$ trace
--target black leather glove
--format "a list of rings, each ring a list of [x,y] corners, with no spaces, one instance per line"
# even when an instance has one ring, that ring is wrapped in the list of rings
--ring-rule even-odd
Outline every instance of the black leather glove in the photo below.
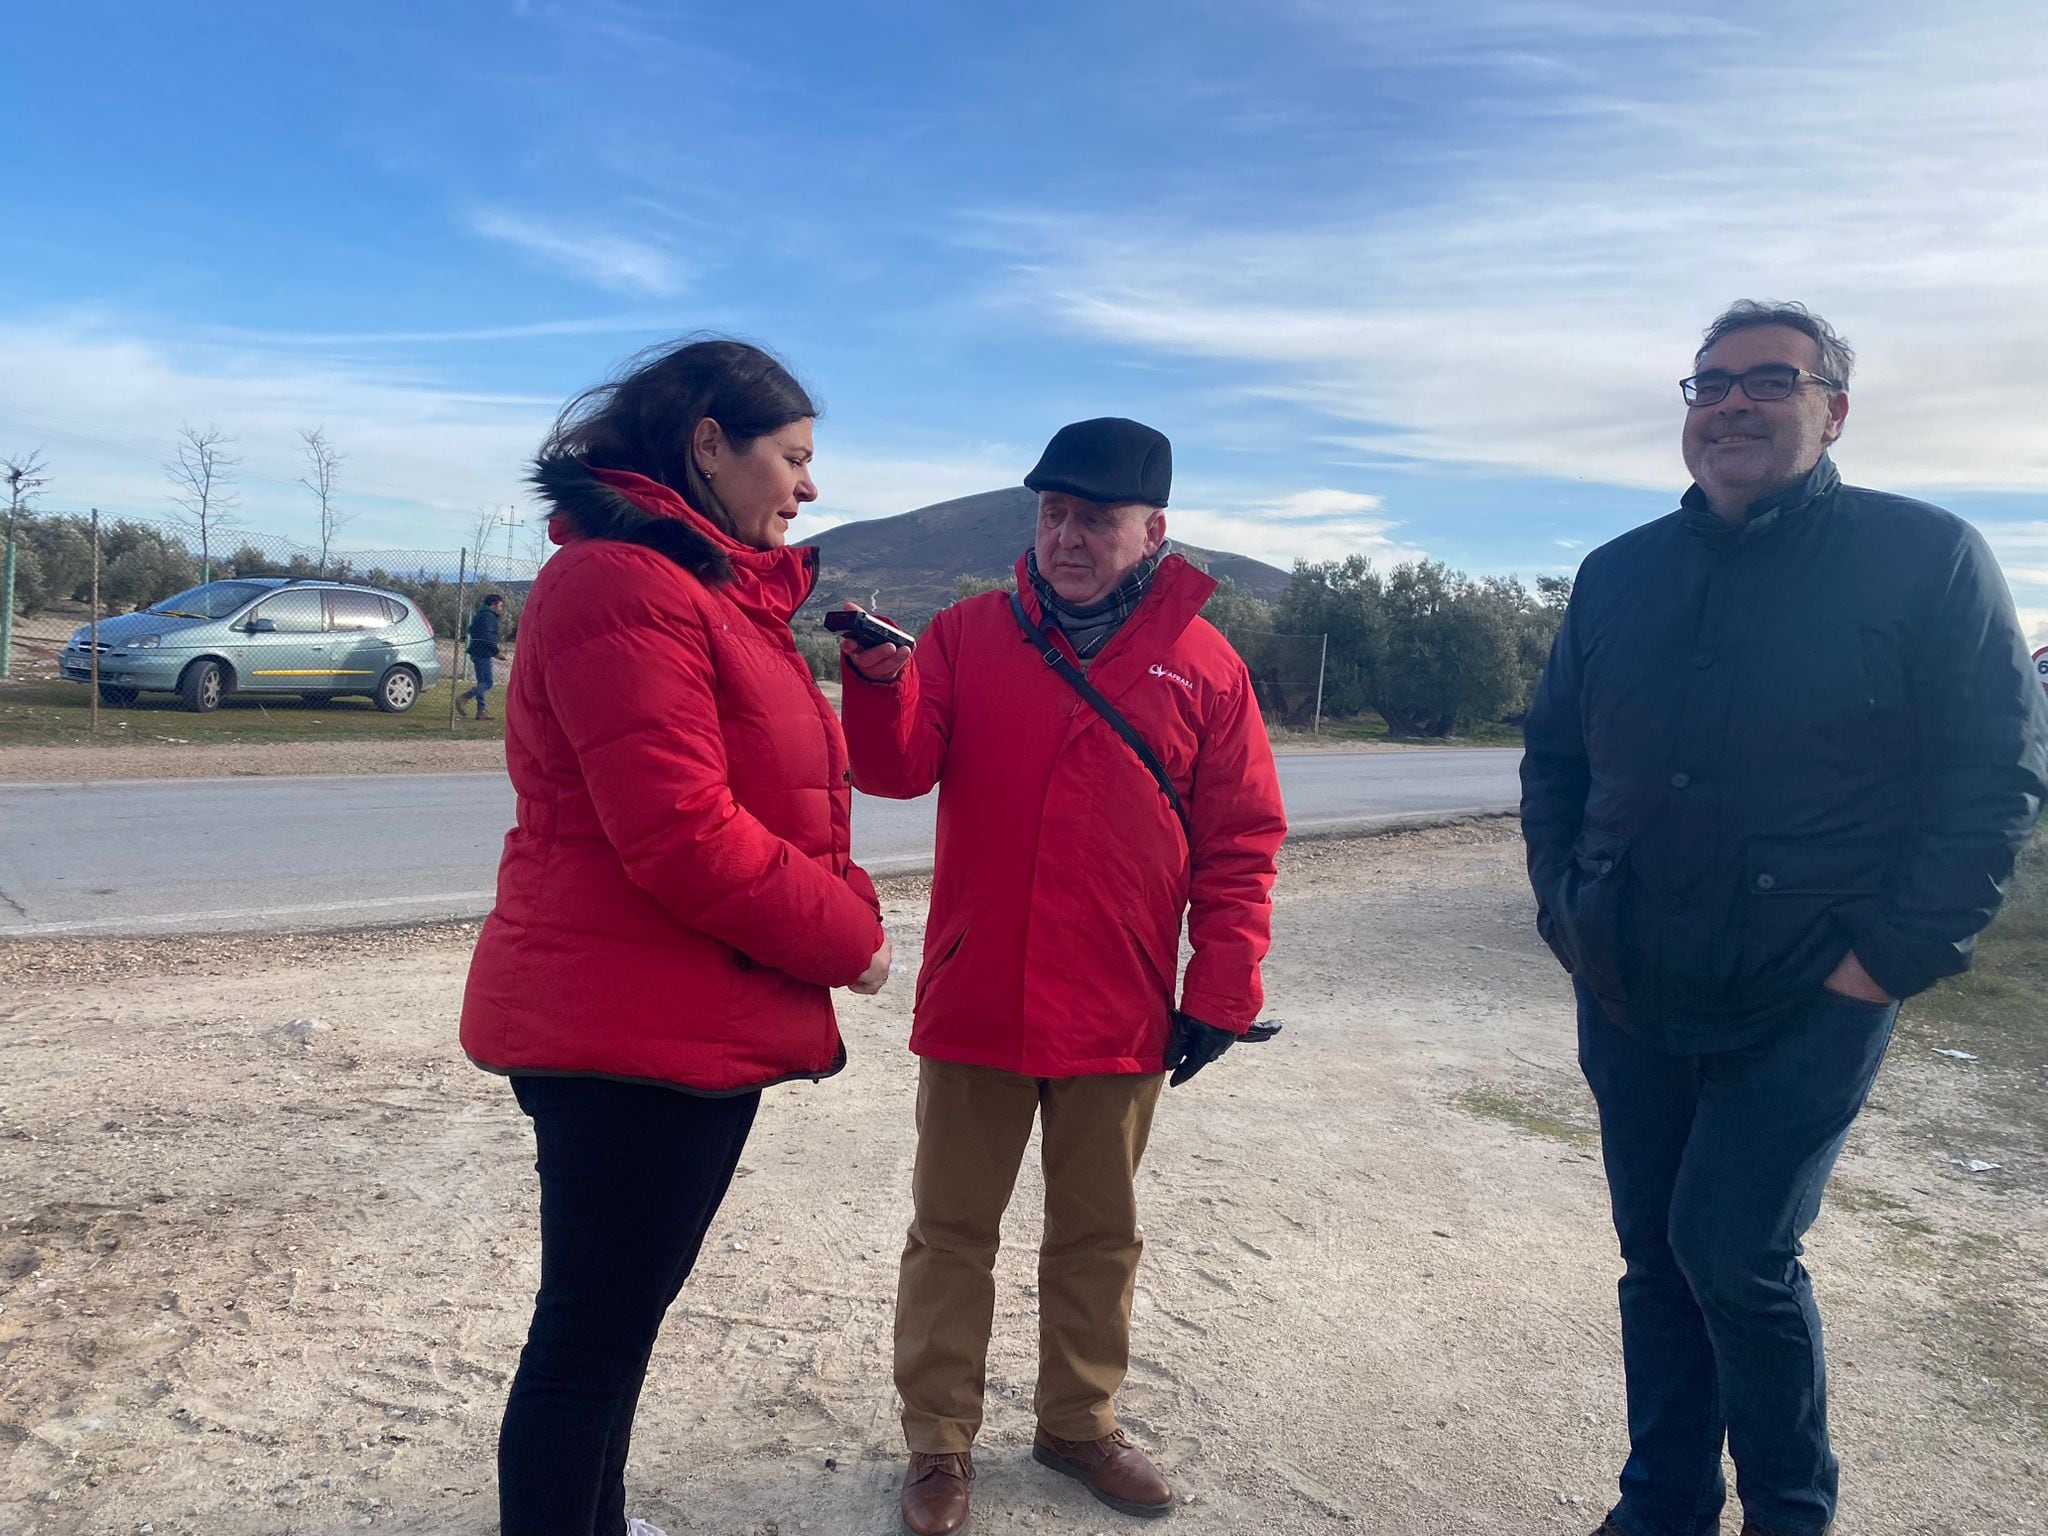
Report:
[[[1181,1086],[1236,1042],[1233,1033],[1206,1024],[1178,1011],[1172,1013],[1164,1065],[1171,1070],[1169,1086]]]
[[[1261,1043],[1279,1032],[1279,1024],[1255,1023],[1243,1037],[1197,1020],[1179,1011],[1172,1013],[1164,1065],[1172,1071],[1168,1086],[1180,1086],[1220,1056],[1241,1038],[1252,1043]]]

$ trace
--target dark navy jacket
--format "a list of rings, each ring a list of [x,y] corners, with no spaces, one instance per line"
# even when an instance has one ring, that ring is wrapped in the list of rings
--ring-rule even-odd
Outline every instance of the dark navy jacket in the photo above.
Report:
[[[500,644],[502,618],[498,612],[486,605],[479,605],[470,622],[467,646],[469,655],[495,657],[501,655]]]
[[[1717,518],[1695,486],[1677,512],[1616,539],[1587,557],[1526,722],[1522,815],[1542,937],[1620,1026],[1676,1052],[1730,1049],[1753,1041],[1813,1000],[1822,982],[1850,949],[1884,990],[1906,998],[1969,966],[1975,934],[1990,922],[2048,789],[2048,710],[1999,568],[1980,535],[1963,519],[1925,503],[1844,485],[1825,456],[1803,484],[1756,507],[1740,528]]]

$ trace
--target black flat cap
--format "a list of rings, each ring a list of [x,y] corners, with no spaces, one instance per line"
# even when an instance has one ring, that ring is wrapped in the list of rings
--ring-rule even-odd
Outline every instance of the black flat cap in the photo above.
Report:
[[[1024,483],[1029,490],[1062,492],[1089,500],[1114,504],[1137,502],[1164,508],[1168,504],[1172,475],[1171,444],[1166,436],[1153,428],[1126,418],[1104,417],[1066,425],[1056,433]]]

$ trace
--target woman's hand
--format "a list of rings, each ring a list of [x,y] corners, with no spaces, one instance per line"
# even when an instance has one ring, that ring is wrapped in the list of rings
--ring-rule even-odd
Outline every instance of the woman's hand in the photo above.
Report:
[[[851,986],[850,990],[857,994],[871,996],[879,993],[888,979],[893,964],[893,945],[885,934],[866,971]]]
[[[894,682],[908,664],[913,653],[910,648],[893,644],[863,647],[853,636],[841,638],[840,646],[842,654],[862,677],[873,683],[885,684]],[[857,604],[848,603],[843,606],[849,611],[862,612]]]

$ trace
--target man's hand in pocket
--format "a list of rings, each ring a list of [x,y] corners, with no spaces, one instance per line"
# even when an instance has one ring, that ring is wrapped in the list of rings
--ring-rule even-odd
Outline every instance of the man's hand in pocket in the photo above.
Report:
[[[1852,951],[1846,955],[1824,983],[1825,990],[1874,1005],[1887,1006],[1897,1001],[1884,991],[1868,973]]]

